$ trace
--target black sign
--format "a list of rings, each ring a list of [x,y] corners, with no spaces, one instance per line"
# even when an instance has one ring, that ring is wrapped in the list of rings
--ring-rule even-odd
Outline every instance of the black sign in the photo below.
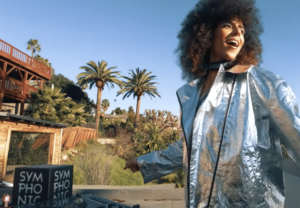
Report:
[[[12,205],[33,204],[39,202],[52,200],[50,201],[52,202],[51,206],[56,207],[60,207],[68,203],[67,198],[72,196],[73,167],[72,165],[36,165],[34,166],[20,167],[15,169],[14,181],[12,201]]]

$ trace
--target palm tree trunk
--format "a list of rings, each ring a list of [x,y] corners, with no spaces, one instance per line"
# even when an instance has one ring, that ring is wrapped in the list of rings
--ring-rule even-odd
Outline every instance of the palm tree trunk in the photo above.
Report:
[[[34,48],[36,47],[32,46],[32,58],[34,54]]]
[[[139,121],[139,113],[141,98],[141,96],[138,96],[136,108],[136,112],[135,125],[135,130],[136,132],[138,127]]]
[[[98,88],[97,97],[97,103],[96,118],[96,126],[97,134],[98,136],[98,131],[100,118],[101,110],[101,105],[102,89],[100,88]],[[97,139],[96,137],[95,139]]]

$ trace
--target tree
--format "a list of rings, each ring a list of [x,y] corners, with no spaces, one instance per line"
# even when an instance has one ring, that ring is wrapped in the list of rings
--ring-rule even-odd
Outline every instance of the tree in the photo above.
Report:
[[[129,73],[130,77],[123,76],[127,80],[122,82],[122,88],[118,91],[117,96],[124,93],[123,99],[127,98],[133,95],[134,98],[137,97],[136,114],[136,120],[135,118],[136,127],[138,126],[139,118],[139,113],[141,98],[142,95],[146,94],[150,96],[150,98],[155,97],[155,95],[160,97],[160,96],[157,91],[157,89],[154,85],[159,83],[153,82],[153,80],[157,77],[154,75],[150,76],[151,72],[146,73],[146,69],[140,70],[138,67],[135,71],[135,72],[131,69]]]
[[[157,128],[158,129],[158,133],[160,133],[169,128],[173,129],[176,128],[176,129],[179,128],[179,121],[178,117],[171,114],[171,112],[167,111],[161,111],[159,110],[157,111],[153,109],[154,110],[145,110],[145,121],[143,121],[147,124],[149,124]]]
[[[142,130],[138,136],[139,137],[137,145],[138,147],[136,154],[139,155],[146,154],[152,151],[165,149],[169,144],[179,139],[179,134],[180,130],[178,117],[173,115],[169,111],[165,111],[145,110],[145,118],[142,124]]]
[[[78,104],[71,99],[71,98],[68,97],[64,99],[63,102],[58,103],[55,107],[57,115],[59,119],[59,121],[67,124],[70,126],[81,126],[81,125],[86,123],[86,119],[89,115],[90,114],[86,114],[84,109],[85,105],[83,104]]]
[[[36,52],[40,52],[41,50],[41,45],[39,44],[37,39],[30,39],[27,43],[27,50],[31,50],[32,52],[32,58],[33,56]]]
[[[113,67],[107,68],[107,63],[103,61],[102,60],[100,64],[99,60],[97,65],[94,61],[88,61],[87,66],[83,66],[79,68],[85,70],[85,72],[78,74],[76,77],[80,86],[85,86],[83,85],[89,84],[89,88],[91,89],[95,84],[98,89],[97,95],[97,99],[96,121],[97,131],[98,129],[101,111],[101,102],[102,92],[104,88],[105,84],[110,90],[110,87],[114,88],[114,84],[119,85],[117,86],[121,87],[121,82],[116,75],[117,75],[121,76],[118,71],[113,71],[111,70],[117,67]]]
[[[128,109],[128,113],[134,113],[134,110],[132,106],[131,105]]]
[[[104,112],[104,116],[105,114],[105,113],[110,106],[110,104],[108,100],[106,99],[103,100],[101,105]]]
[[[60,89],[56,88],[52,89],[48,87],[42,88],[44,89],[39,89],[37,93],[33,92],[31,94],[27,101],[29,104],[28,108],[25,111],[25,115],[29,116],[36,119],[40,119],[55,122],[64,123],[73,126],[81,125],[86,123],[86,117],[89,115],[85,113],[83,104],[76,104],[71,98],[66,98],[64,93],[61,93]]]
[[[46,87],[50,87],[50,89],[53,83],[56,88],[60,88],[62,93],[65,93],[65,97],[70,97],[74,102],[79,103],[85,105],[84,109],[86,113],[91,114],[92,112],[92,107],[96,105],[91,101],[86,92],[83,92],[79,86],[77,85],[72,81],[66,77],[60,74],[57,75],[52,73],[51,80],[47,81],[44,86]],[[90,116],[89,120],[93,120],[94,116],[90,115]]]
[[[43,57],[38,54],[34,56],[34,58],[45,65],[49,67],[51,67],[51,64],[48,59],[43,58]]]
[[[55,105],[63,101],[65,94],[61,93],[59,88],[54,88],[53,90],[50,88],[42,88],[44,89],[39,89],[37,93],[32,92],[27,100],[29,104],[29,105],[25,111],[25,115],[29,116],[36,119],[47,120],[47,121],[58,122],[59,120],[56,113]]]
[[[114,110],[113,110],[111,114],[116,113],[114,114],[119,115],[126,114],[126,110],[122,110],[120,107],[118,107]],[[125,113],[123,112],[125,111]]]

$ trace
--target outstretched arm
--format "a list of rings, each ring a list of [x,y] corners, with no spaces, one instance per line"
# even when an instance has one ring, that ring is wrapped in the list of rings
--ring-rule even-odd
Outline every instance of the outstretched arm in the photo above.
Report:
[[[176,171],[182,167],[183,161],[183,152],[182,154],[183,146],[182,139],[169,145],[167,149],[159,151],[154,151],[148,154],[141,156],[137,158],[133,158],[129,159],[127,163],[125,168],[131,169],[132,173],[137,171],[140,170],[143,176],[145,183],[161,177]]]
[[[281,144],[283,145],[287,152],[290,157],[300,169],[300,119],[298,107],[296,102],[296,98],[290,87],[282,80],[276,87],[270,101],[270,119],[272,127],[273,127],[280,139]]]

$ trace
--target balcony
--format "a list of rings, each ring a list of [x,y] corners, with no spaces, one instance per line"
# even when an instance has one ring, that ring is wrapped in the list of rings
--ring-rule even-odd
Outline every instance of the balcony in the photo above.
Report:
[[[22,66],[27,69],[31,72],[41,77],[46,80],[50,80],[51,78],[51,68],[38,61],[21,51],[11,45],[0,39],[0,57],[3,57],[17,64]]]

